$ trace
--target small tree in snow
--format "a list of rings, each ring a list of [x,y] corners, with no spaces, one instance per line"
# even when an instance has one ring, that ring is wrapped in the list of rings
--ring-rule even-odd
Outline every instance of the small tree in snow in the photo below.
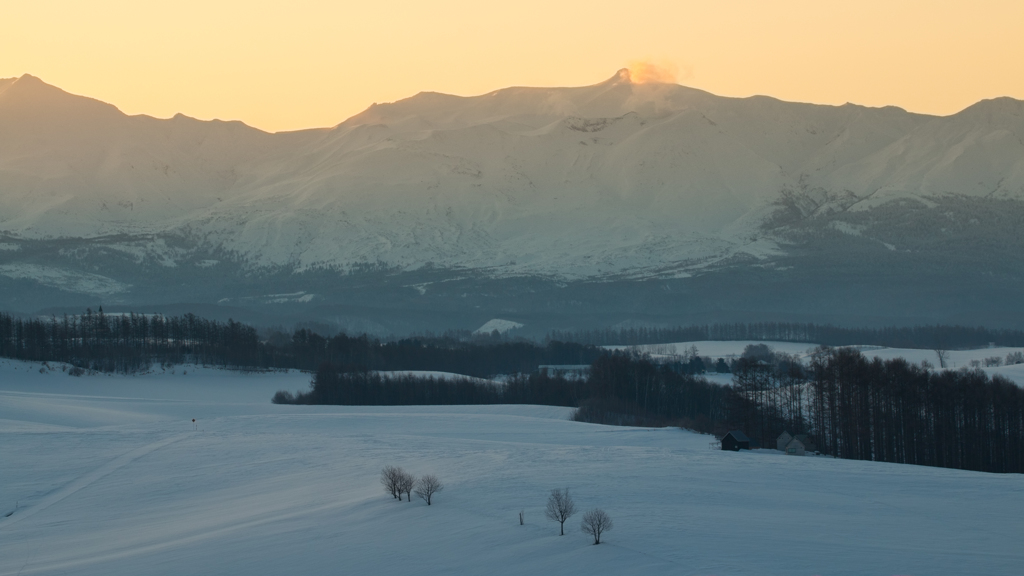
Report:
[[[545,512],[545,516],[549,519],[560,523],[560,535],[564,535],[564,523],[578,511],[575,504],[569,493],[568,488],[562,490],[556,489],[552,490],[549,496]]]
[[[600,509],[594,509],[584,514],[580,529],[585,533],[591,535],[594,539],[594,545],[600,544],[601,535],[613,527],[613,523],[609,515]]]
[[[386,492],[390,493],[395,498],[401,499],[401,491],[400,487],[402,475],[405,475],[404,471],[399,467],[388,465],[383,467],[381,474],[380,481]]]
[[[431,505],[431,499],[434,494],[443,490],[444,486],[436,476],[429,474],[423,476],[419,481],[415,490],[415,494],[429,505]]]
[[[411,494],[417,483],[416,477],[411,474],[401,471],[398,484],[399,492],[399,500],[401,500],[401,494],[405,493],[408,502],[411,502]]]

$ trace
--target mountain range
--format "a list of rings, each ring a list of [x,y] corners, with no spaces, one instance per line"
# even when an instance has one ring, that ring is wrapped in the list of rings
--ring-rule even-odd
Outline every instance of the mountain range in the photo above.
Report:
[[[309,320],[349,329],[386,333],[476,327],[495,317],[532,329],[771,319],[862,324],[930,322],[1017,325],[1023,319],[1024,249],[1024,102],[1009,98],[985,100],[947,117],[921,115],[894,107],[828,106],[787,102],[768,97],[729,98],[674,84],[633,82],[625,69],[598,85],[568,88],[509,88],[470,98],[426,92],[393,103],[377,104],[331,128],[272,134],[235,122],[125,115],[112,105],[64,92],[30,75],[0,80],[0,308],[26,313],[52,313],[92,306],[139,311],[193,310],[267,323]]]

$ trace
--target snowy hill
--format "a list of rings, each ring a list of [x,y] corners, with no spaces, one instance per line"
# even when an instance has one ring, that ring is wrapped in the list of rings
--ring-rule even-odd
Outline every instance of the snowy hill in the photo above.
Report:
[[[674,84],[633,83],[627,71],[621,71],[603,83],[577,88],[508,88],[469,98],[427,92],[393,103],[376,105],[330,129],[268,134],[239,123],[127,116],[108,104],[64,92],[30,76],[0,81],[0,241],[0,277],[91,295],[118,295],[119,302],[166,302],[141,269],[204,266],[222,283],[238,277],[234,289],[204,279],[194,300],[208,302],[239,298],[240,285],[255,274],[378,271],[475,273],[487,278],[533,277],[555,282],[689,278],[741,262],[767,269],[794,267],[784,262],[823,233],[840,235],[845,243],[868,242],[878,250],[908,251],[950,212],[979,223],[978,233],[1002,246],[1016,240],[1015,217],[1024,205],[1024,103],[1008,98],[985,101],[949,117],[924,116],[899,109],[789,103],[766,97],[726,98]],[[1011,217],[994,227],[956,201]],[[275,291],[334,298],[315,287],[293,282]],[[917,231],[888,225],[908,217],[930,219]],[[959,247],[976,245],[975,237],[950,243]],[[54,282],[56,277],[75,277],[78,284]],[[89,292],[68,285],[107,287]]]
[[[776,451],[728,452],[708,450],[710,437],[678,430],[611,427],[567,421],[567,409],[536,406],[444,406],[396,407],[286,406],[269,404],[269,390],[294,388],[303,374],[245,374],[201,369],[137,377],[99,376],[75,378],[28,364],[0,362],[0,428],[5,466],[0,466],[0,575],[29,574],[538,574],[836,574],[1018,574],[1024,555],[1017,543],[1023,499],[1019,476],[827,458],[787,457]],[[568,521],[564,537],[543,515],[544,498],[552,488],[568,487],[582,511],[600,506],[614,519],[614,527],[596,547],[579,530],[579,514]],[[384,464],[398,464],[417,474],[436,473],[446,485],[429,507],[420,501],[396,503],[377,483]]]

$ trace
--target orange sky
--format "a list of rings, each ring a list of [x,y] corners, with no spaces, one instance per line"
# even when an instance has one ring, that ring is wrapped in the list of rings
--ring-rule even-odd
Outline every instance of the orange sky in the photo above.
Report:
[[[9,0],[4,2],[0,49],[0,78],[30,73],[64,89],[113,103],[126,112],[168,117],[178,112],[200,118],[238,119],[270,131],[334,125],[374,102],[393,101],[426,89],[469,96],[512,85],[582,85],[600,82],[631,62],[650,60],[675,69],[680,83],[731,96],[765,94],[788,100],[834,104],[897,105],[919,113],[950,114],[980,99],[1004,95],[1024,99],[1024,0],[924,1],[738,0],[602,2],[598,0],[489,2],[452,0],[371,2],[178,0],[174,2]]]

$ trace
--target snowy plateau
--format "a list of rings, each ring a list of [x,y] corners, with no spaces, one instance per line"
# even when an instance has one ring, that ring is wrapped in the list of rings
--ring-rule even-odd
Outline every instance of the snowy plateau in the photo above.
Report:
[[[508,88],[469,98],[426,92],[393,103],[377,104],[331,128],[269,134],[236,122],[124,115],[112,105],[64,92],[30,75],[0,80],[0,308],[27,313],[43,310],[79,312],[88,304],[150,312],[187,310],[257,323],[301,317],[329,322],[343,329],[387,333],[453,327],[471,330],[492,318],[505,318],[536,330],[656,321],[752,321],[765,317],[820,321],[976,322],[1018,326],[1024,315],[1018,296],[1024,284],[1024,102],[1008,98],[985,100],[946,118],[917,114],[893,107],[829,106],[785,102],[768,97],[729,98],[674,84],[633,82],[625,70],[603,82],[575,88]]]
[[[361,407],[273,405],[268,398],[277,390],[305,387],[310,376],[296,372],[249,374],[187,366],[132,377],[99,375],[71,378],[58,367],[4,360],[0,362],[0,575],[361,574],[525,574],[861,575],[865,574],[1014,575],[1024,563],[1020,511],[1024,506],[1020,476],[815,457],[788,457],[770,449],[735,453],[709,449],[710,437],[675,429],[609,427],[568,421],[568,409],[536,406]],[[582,510],[600,506],[612,516],[615,526],[596,547],[579,530],[579,515],[569,520],[565,537],[542,513],[548,491],[568,487]],[[418,474],[436,473],[446,486],[429,507],[420,501],[396,503],[377,483],[381,466],[394,463]]]

